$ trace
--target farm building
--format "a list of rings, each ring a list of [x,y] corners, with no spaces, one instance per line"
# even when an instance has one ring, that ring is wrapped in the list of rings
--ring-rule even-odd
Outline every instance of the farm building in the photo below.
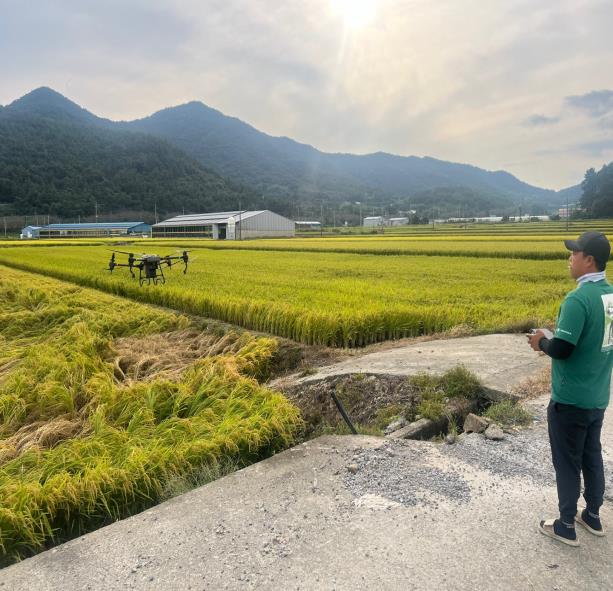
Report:
[[[394,226],[400,226],[407,225],[409,221],[408,217],[396,217],[390,218],[382,216],[370,216],[364,218],[363,223],[363,227],[371,227]]]
[[[34,239],[39,238],[39,232],[42,226],[34,226],[30,225],[25,227],[21,230],[20,237],[22,239]]]
[[[320,231],[322,226],[320,221],[296,221],[295,224],[297,230],[315,230]]]
[[[51,224],[38,227],[28,226],[23,229],[21,233],[21,238],[67,238],[90,237],[107,237],[127,235],[150,235],[151,230],[151,226],[142,222],[111,222],[107,223],[79,223]]]
[[[268,210],[256,211],[238,211],[182,215],[174,217],[154,225],[151,232],[154,237],[204,237],[218,239],[238,240],[263,237],[295,237],[295,223],[291,220]]]
[[[370,217],[365,217],[363,220],[363,227],[380,227],[384,225],[384,218],[381,216],[368,216]]]

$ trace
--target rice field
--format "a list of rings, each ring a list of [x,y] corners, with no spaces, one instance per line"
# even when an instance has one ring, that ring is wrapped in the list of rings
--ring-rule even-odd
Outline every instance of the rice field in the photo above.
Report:
[[[481,235],[479,234],[501,236],[506,234],[515,235],[519,234],[540,236],[549,234],[564,233],[580,233],[587,230],[599,230],[608,233],[613,232],[613,219],[587,219],[585,220],[570,220],[567,227],[566,220],[554,221],[540,221],[501,223],[490,224],[469,222],[465,223],[442,223],[399,226],[379,228],[346,227],[324,228],[324,234],[332,235],[336,234],[351,235],[377,234],[381,235],[416,236],[429,234],[452,235]]]
[[[45,274],[140,301],[157,304],[180,311],[223,320],[252,329],[290,338],[304,343],[337,346],[360,346],[379,341],[444,331],[460,325],[475,333],[517,331],[553,321],[561,299],[572,286],[564,260],[497,259],[486,257],[430,256],[384,256],[321,252],[237,250],[230,248],[198,250],[186,276],[177,267],[167,272],[168,282],[163,286],[139,286],[125,271],[105,272],[110,252],[103,247],[55,247],[51,249],[21,247],[0,249],[0,263]]]
[[[459,257],[518,258],[540,260],[563,260],[568,258],[568,252],[563,246],[564,234],[537,238],[523,235],[500,238],[489,236],[453,237],[428,236],[400,238],[387,236],[346,238],[316,238],[276,239],[229,242],[168,239],[164,241],[155,239],[146,243],[146,247],[164,250],[182,249],[249,250],[277,252],[315,252],[385,255],[455,256]]]
[[[176,248],[192,248],[190,268],[185,276],[179,266],[166,270],[167,284],[139,287],[125,269],[106,271],[113,240],[90,241],[6,242],[0,244],[0,565],[158,503],[178,479],[189,479],[203,469],[214,469],[229,461],[242,466],[290,445],[303,426],[298,410],[282,396],[260,385],[279,346],[275,338],[230,334],[179,367],[157,368],[154,356],[139,358],[138,347],[167,346],[172,341],[185,350],[184,332],[194,325],[183,313],[216,319],[309,344],[355,347],[384,340],[459,329],[464,333],[521,331],[553,322],[561,299],[574,286],[568,275],[561,232],[537,235],[395,236],[229,242],[164,240],[143,240],[119,249],[169,254]],[[134,352],[135,361],[124,356],[125,351]]]
[[[298,410],[281,395],[260,386],[254,376],[263,376],[277,347],[277,340],[246,335],[226,335],[223,348],[191,363],[174,378],[150,376],[147,380],[127,379],[116,349],[117,339],[131,338],[136,348],[139,339],[186,330],[191,322],[182,315],[131,302],[73,284],[2,267],[0,285],[0,566],[155,504],[174,481],[230,461],[242,466],[290,445],[302,424]]]

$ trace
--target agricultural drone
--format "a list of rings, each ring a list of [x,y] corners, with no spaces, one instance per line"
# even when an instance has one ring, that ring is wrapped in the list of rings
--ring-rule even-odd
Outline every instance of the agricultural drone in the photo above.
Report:
[[[170,267],[182,261],[185,265],[183,273],[186,274],[189,259],[187,250],[183,250],[182,254],[161,256],[152,254],[143,254],[136,256],[132,253],[113,250],[109,264],[108,270],[112,273],[115,267],[128,267],[132,278],[136,278],[134,269],[138,269],[139,273],[139,287],[146,281],[149,285],[152,281],[155,285],[159,283],[165,284],[165,279],[163,271],[163,265]],[[128,263],[117,263],[115,260],[115,253],[128,255]]]

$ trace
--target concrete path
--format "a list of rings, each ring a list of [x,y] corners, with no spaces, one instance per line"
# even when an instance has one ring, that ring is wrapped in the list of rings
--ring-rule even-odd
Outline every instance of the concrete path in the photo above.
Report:
[[[434,340],[385,350],[368,354],[319,369],[316,373],[301,379],[299,382],[307,383],[338,375],[357,373],[404,375],[412,375],[420,372],[441,373],[459,364],[463,364],[480,377],[484,385],[493,390],[507,392],[525,378],[548,366],[551,361],[546,357],[535,353],[528,345],[524,335],[510,334],[494,334],[473,337],[444,340]]]
[[[408,591],[505,590],[600,590],[613,588],[613,537],[597,538],[579,529],[581,548],[569,548],[537,533],[538,519],[556,514],[556,495],[550,467],[544,416],[545,398],[532,405],[538,417],[535,426],[500,443],[489,442],[477,434],[466,436],[455,446],[414,441],[393,441],[361,436],[329,436],[316,439],[142,513],[0,571],[1,591],[163,590],[167,591],[235,589],[332,590],[383,589]],[[608,422],[605,436],[608,482],[611,487],[613,430]],[[613,527],[613,506],[607,501],[601,514]]]

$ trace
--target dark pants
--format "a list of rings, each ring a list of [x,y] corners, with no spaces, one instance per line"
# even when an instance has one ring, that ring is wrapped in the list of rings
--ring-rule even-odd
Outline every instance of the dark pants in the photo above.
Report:
[[[555,470],[561,520],[567,523],[573,523],[577,508],[577,502],[580,496],[581,474],[583,472],[584,486],[584,497],[589,511],[597,514],[603,502],[605,483],[600,438],[605,409],[584,409],[551,401],[548,407],[548,425],[553,464]]]

